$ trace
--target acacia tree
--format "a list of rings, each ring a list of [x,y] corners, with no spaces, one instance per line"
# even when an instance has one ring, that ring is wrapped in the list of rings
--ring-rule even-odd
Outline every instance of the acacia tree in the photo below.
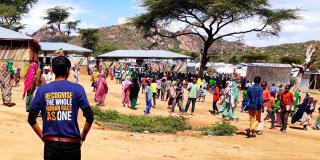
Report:
[[[17,31],[24,28],[24,25],[20,23],[21,20],[24,14],[28,13],[31,7],[39,1],[37,0],[1,0],[0,9],[0,26],[3,27]]]
[[[202,76],[208,59],[208,53],[212,44],[223,38],[233,36],[241,36],[244,34],[252,32],[256,32],[258,36],[278,36],[281,29],[281,22],[288,20],[294,20],[298,19],[297,13],[298,9],[272,9],[269,0],[142,0],[141,6],[145,8],[146,12],[136,17],[132,18],[133,23],[144,30],[147,35],[151,36],[158,35],[169,38],[175,38],[184,35],[195,35],[199,37],[203,40],[203,47],[201,53],[200,68],[199,75]],[[163,29],[177,23],[184,25],[178,32],[165,32]],[[254,21],[259,24],[255,26],[248,26],[245,24],[249,21]]]
[[[70,35],[72,31],[72,30],[77,31],[78,28],[77,28],[79,24],[81,21],[79,20],[75,21],[71,21],[67,22],[65,27],[67,31],[66,32],[69,37]]]
[[[55,25],[57,28],[60,34],[63,35],[62,28],[62,24],[66,23],[67,19],[69,18],[70,14],[69,10],[73,8],[68,8],[60,6],[55,6],[57,7],[47,9],[46,12],[47,15],[42,19],[47,20],[47,25],[51,26]]]

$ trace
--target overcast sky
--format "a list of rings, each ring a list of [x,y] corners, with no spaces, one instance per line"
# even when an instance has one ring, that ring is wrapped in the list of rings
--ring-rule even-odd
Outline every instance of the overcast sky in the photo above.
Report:
[[[44,17],[46,9],[58,6],[72,7],[72,15],[69,20],[81,20],[80,28],[92,28],[101,27],[120,24],[126,22],[127,19],[136,15],[142,12],[142,9],[138,7],[136,0],[40,0],[23,19],[22,22],[27,25],[24,32],[31,33],[35,32],[40,28],[45,25],[45,21],[40,17]],[[301,20],[290,22],[285,22],[283,25],[283,30],[280,35],[280,37],[265,39],[256,38],[255,34],[249,34],[244,37],[244,43],[254,46],[265,46],[286,43],[303,42],[311,40],[320,40],[320,0],[270,0],[273,8],[299,8],[304,10],[300,12]],[[246,23],[247,27],[252,25],[252,23]]]

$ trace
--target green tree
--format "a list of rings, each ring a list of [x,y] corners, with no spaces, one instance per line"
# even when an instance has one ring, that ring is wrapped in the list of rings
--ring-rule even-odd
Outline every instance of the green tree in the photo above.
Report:
[[[289,64],[294,64],[292,63],[297,64],[302,64],[304,62],[304,58],[303,57],[295,56],[284,56],[280,58],[280,62],[282,63]]]
[[[94,55],[97,56],[98,56],[98,55],[113,51],[118,50],[124,49],[123,47],[113,44],[104,44],[103,46],[99,46],[97,50],[97,54]]]
[[[201,54],[201,65],[199,75],[202,76],[208,59],[208,52],[212,44],[223,38],[233,36],[241,36],[244,34],[252,32],[256,32],[258,36],[277,36],[281,30],[281,25],[283,21],[290,20],[294,20],[298,19],[297,13],[298,9],[272,9],[269,0],[142,0],[141,6],[145,8],[146,12],[131,19],[136,26],[143,28],[148,36],[160,35],[164,37],[173,38],[184,35],[195,35],[201,38],[204,44]],[[173,33],[171,32],[166,32],[160,29],[178,23],[186,25],[178,31]],[[259,26],[240,27],[245,25],[249,20],[259,22]],[[232,26],[232,31],[227,32],[226,28],[230,27]]]
[[[1,0],[0,9],[0,26],[3,27],[17,31],[24,28],[24,25],[20,23],[21,20],[24,14],[28,13],[31,7],[39,1],[37,0]]]
[[[67,22],[65,27],[67,31],[66,32],[69,37],[72,31],[73,29],[73,31],[77,31],[78,28],[77,28],[79,24],[81,21],[79,20],[75,21],[71,21]]]
[[[47,25],[55,25],[57,28],[60,34],[63,35],[62,28],[62,24],[66,23],[67,19],[69,18],[70,14],[69,10],[73,8],[68,8],[60,6],[55,6],[57,7],[51,8],[46,10],[46,16],[42,18],[45,20],[47,20]]]
[[[251,63],[264,62],[268,61],[270,58],[269,54],[263,53],[247,53],[243,55],[240,58],[240,60],[247,63]]]
[[[80,29],[79,32],[81,36],[81,38],[83,42],[83,47],[93,50],[94,53],[96,50],[100,39],[98,34],[99,30],[97,29]]]
[[[236,64],[239,63],[238,57],[236,56],[231,56],[233,57],[229,58],[228,62],[232,64]]]
[[[62,41],[66,43],[72,39],[72,37],[68,35],[62,35],[61,38]]]

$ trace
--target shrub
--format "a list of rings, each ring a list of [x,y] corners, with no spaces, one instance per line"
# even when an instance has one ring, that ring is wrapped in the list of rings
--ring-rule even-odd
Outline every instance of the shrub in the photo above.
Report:
[[[231,136],[235,134],[236,134],[237,128],[237,127],[233,125],[229,122],[224,122],[220,123],[218,122],[216,123],[210,127],[204,128],[203,127],[202,131],[205,135],[220,136]]]
[[[93,107],[93,111],[94,115],[96,115],[97,120],[105,122],[111,122],[116,120],[119,119],[120,115],[118,111],[112,110],[108,110],[104,111],[104,112],[97,107]]]
[[[280,62],[282,63],[289,64],[295,63],[296,64],[302,64],[304,62],[304,58],[303,57],[293,56],[284,56],[280,58]]]
[[[116,124],[124,125],[129,126],[126,128],[130,131],[137,132],[142,132],[147,131],[153,133],[158,132],[171,133],[175,133],[178,131],[182,131],[186,130],[191,129],[191,126],[186,123],[186,119],[183,117],[179,117],[171,116],[167,117],[161,116],[144,116],[128,115],[120,114],[118,111],[112,110],[101,111],[99,108],[95,107],[94,106],[93,111],[95,116],[98,121],[111,123]],[[116,126],[118,125],[113,125]]]
[[[247,53],[245,54],[240,57],[241,61],[248,62],[246,63],[251,63],[264,62],[269,60],[270,58],[269,54],[263,53]]]
[[[239,62],[238,58],[236,57],[238,56],[231,56],[233,57],[229,58],[228,63],[234,64],[238,64]]]

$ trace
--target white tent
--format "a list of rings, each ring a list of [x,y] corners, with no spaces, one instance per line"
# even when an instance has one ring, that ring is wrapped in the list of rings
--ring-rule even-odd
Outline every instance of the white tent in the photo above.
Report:
[[[247,71],[243,69],[236,69],[235,73],[236,72],[238,74],[240,74],[240,76],[245,77],[246,75],[246,73]]]
[[[234,69],[231,67],[225,67],[227,66],[219,68],[215,71],[218,73],[223,73],[230,74],[234,73]]]

